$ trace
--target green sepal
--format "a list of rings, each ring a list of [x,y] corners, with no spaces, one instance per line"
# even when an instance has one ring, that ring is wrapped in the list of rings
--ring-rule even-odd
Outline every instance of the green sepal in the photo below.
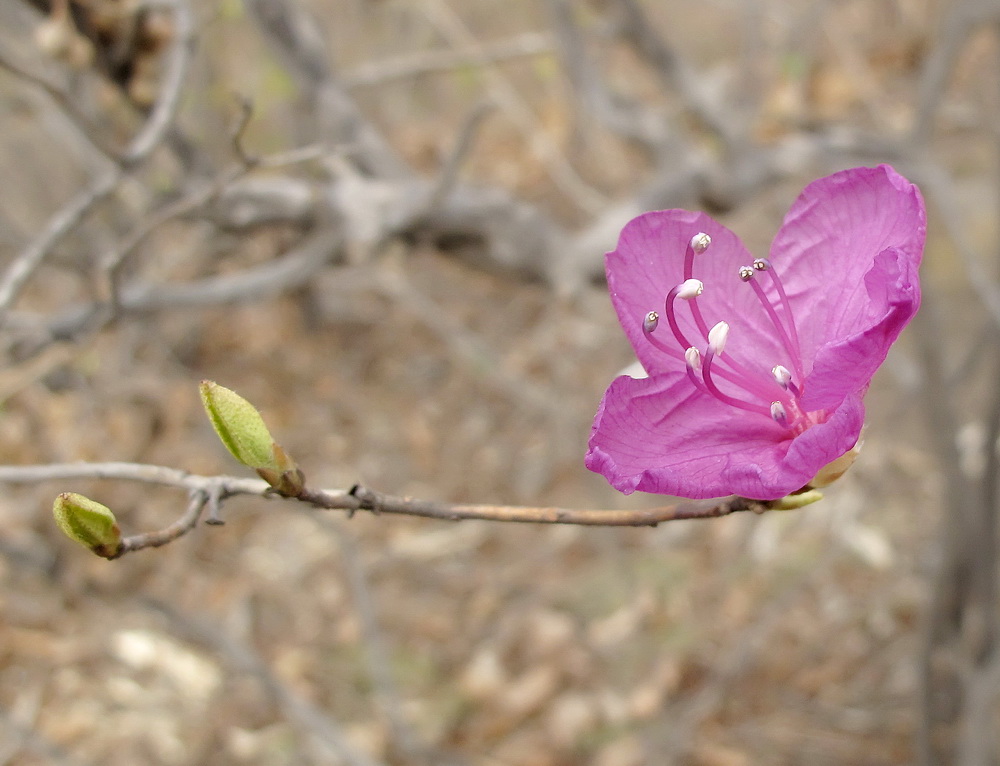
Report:
[[[121,532],[115,517],[109,508],[80,494],[68,492],[60,494],[56,499],[53,506],[53,515],[58,525],[69,538],[87,547],[97,555],[107,558],[113,558],[117,553],[121,545]]]
[[[797,493],[786,496],[768,503],[768,507],[772,510],[795,510],[819,501],[823,498],[823,493],[815,489],[808,489]]]

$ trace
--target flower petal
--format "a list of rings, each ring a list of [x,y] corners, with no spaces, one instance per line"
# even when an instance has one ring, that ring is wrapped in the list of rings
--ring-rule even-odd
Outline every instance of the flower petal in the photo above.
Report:
[[[817,352],[812,370],[805,382],[801,403],[806,410],[834,409],[848,394],[866,391],[872,377],[887,356],[890,347],[919,308],[921,298],[916,263],[906,253],[894,248],[887,248],[876,257],[874,265],[863,280],[868,300],[852,321],[853,325],[864,324],[850,335],[821,347]]]
[[[816,424],[796,437],[766,417],[738,410],[694,389],[684,374],[678,373],[637,380],[626,377],[616,379],[605,394],[592,429],[586,463],[591,470],[603,474],[616,489],[625,493],[641,491],[695,498],[719,497],[734,494],[762,500],[778,499],[803,487],[822,467],[856,445],[865,414],[859,396],[850,397],[825,423]]]
[[[872,324],[873,317],[883,314],[886,306],[869,306],[873,298],[866,279],[879,253],[892,247],[901,261],[900,270],[905,275],[915,274],[921,259],[926,231],[926,216],[920,191],[888,165],[846,170],[818,180],[808,186],[792,206],[772,244],[770,260],[782,279],[791,304],[808,374],[809,364],[824,346],[866,331]],[[919,306],[919,288],[914,275],[911,285],[916,291]]]

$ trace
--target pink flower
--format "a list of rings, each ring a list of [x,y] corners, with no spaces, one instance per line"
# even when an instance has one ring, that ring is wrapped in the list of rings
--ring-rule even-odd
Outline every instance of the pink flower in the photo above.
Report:
[[[733,233],[704,214],[682,210],[650,212],[633,219],[623,230],[616,250],[605,256],[609,291],[621,323],[648,378],[617,377],[604,395],[592,428],[586,465],[624,493],[641,491],[697,498],[737,495],[760,500],[778,499],[806,486],[823,467],[856,447],[864,420],[863,394],[892,344],[920,306],[919,269],[927,221],[920,191],[888,165],[842,171],[811,183],[792,206],[773,243],[769,259],[754,259]]]

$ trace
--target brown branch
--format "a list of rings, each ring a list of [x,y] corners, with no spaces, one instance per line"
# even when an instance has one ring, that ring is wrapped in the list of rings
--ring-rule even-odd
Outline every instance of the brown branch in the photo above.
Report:
[[[324,509],[350,511],[365,510],[377,514],[397,514],[452,521],[475,520],[545,524],[563,524],[587,526],[654,526],[667,521],[721,517],[735,512],[751,510],[760,513],[770,509],[766,502],[735,497],[713,504],[687,502],[650,509],[572,509],[553,507],[512,506],[485,504],[462,504],[432,501],[389,495],[357,484],[346,494],[339,490],[331,494],[321,490],[305,490],[298,499]]]
[[[169,543],[186,534],[196,526],[206,505],[211,501],[217,503],[217,497],[211,497],[203,491],[195,491],[192,495],[188,508],[184,515],[168,526],[160,530],[132,535],[123,539],[114,555],[109,558],[118,558],[132,551],[153,547],[160,547]]]
[[[648,509],[571,509],[554,507],[451,503],[384,494],[360,484],[348,489],[305,489],[297,496],[282,499],[301,501],[322,509],[346,511],[349,518],[359,511],[369,511],[375,515],[392,514],[450,521],[475,520],[524,523],[614,527],[652,527],[667,521],[715,518],[745,511],[760,513],[777,508],[775,503],[738,497],[709,501],[689,501]],[[42,481],[89,478],[105,478],[161,485],[187,490],[192,498],[184,515],[161,530],[126,537],[111,559],[136,550],[164,545],[182,536],[195,527],[206,504],[210,505],[210,520],[217,519],[215,513],[226,498],[239,495],[273,498],[279,497],[265,481],[228,476],[203,476],[168,467],[131,463],[82,463],[0,466],[0,483],[33,484]]]

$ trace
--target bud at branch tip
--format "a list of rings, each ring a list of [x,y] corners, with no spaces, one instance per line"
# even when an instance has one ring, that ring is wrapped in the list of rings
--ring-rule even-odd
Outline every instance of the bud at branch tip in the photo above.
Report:
[[[53,513],[56,523],[69,538],[89,548],[96,554],[105,558],[113,558],[118,552],[121,545],[121,532],[114,515],[109,508],[80,494],[68,492],[59,495],[53,505]]]

